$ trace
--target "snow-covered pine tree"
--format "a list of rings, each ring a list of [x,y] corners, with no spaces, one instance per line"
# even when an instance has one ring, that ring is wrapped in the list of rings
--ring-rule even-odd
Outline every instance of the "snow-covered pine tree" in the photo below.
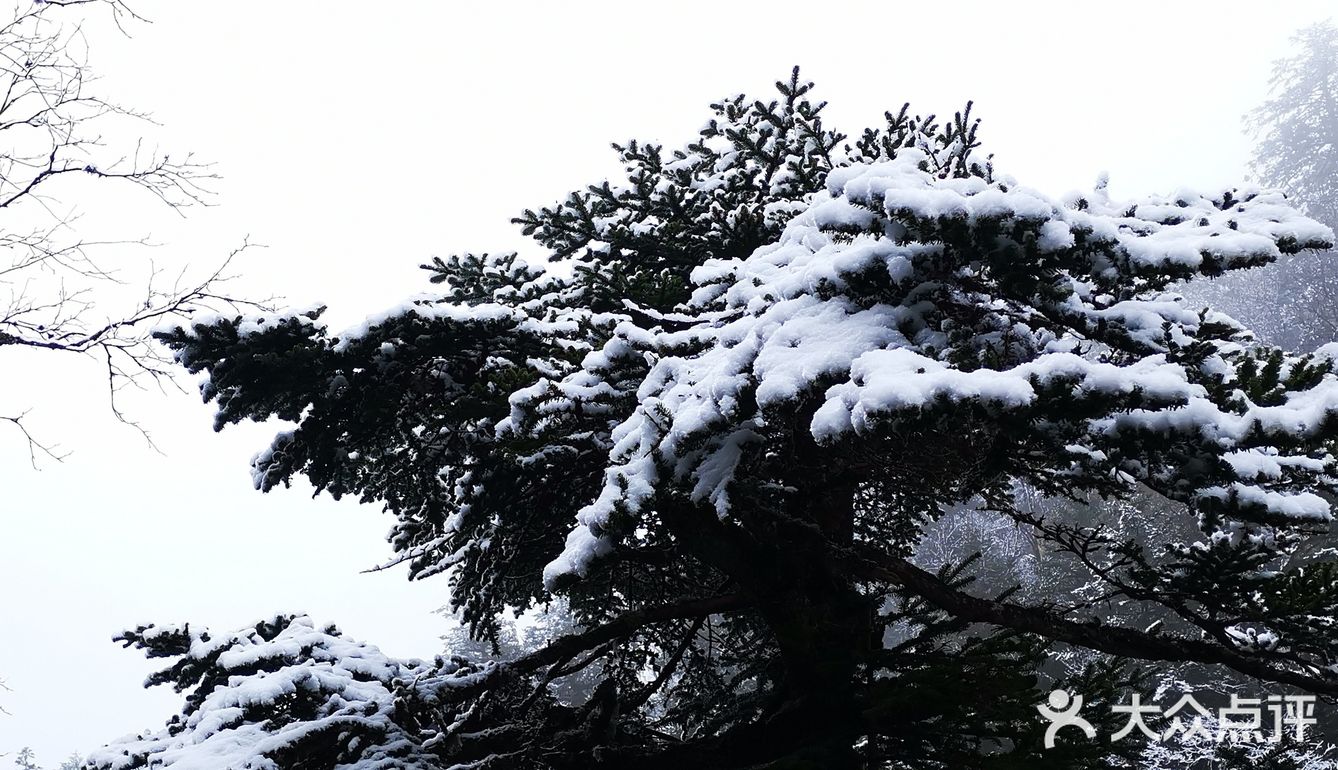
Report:
[[[1174,291],[1179,282],[1267,265],[1285,254],[1331,246],[1332,232],[1295,212],[1280,193],[1248,188],[1116,202],[1102,188],[1057,200],[998,174],[981,155],[969,108],[944,123],[898,111],[854,141],[826,127],[797,71],[773,101],[723,100],[696,141],[677,151],[638,142],[619,147],[627,179],[589,187],[516,221],[570,271],[539,272],[511,256],[461,255],[427,265],[444,289],[333,334],[315,311],[207,319],[161,334],[219,407],[215,425],[277,417],[295,423],[253,461],[255,484],[265,491],[303,474],[321,490],[383,503],[398,520],[390,542],[414,577],[445,573],[453,601],[480,637],[496,635],[498,613],[562,597],[580,629],[508,660],[395,661],[301,626],[302,641],[278,643],[297,621],[279,618],[243,634],[214,637],[192,629],[135,629],[125,641],[175,661],[159,678],[188,693],[187,710],[163,731],[109,747],[91,757],[95,768],[218,766],[257,767],[682,768],[1019,768],[1136,767],[1143,745],[1061,737],[1046,751],[1035,706],[1054,685],[1085,694],[1088,718],[1109,734],[1110,702],[1160,666],[1195,662],[1289,688],[1338,695],[1336,561],[1309,543],[1329,526],[1338,421],[1338,382],[1328,349],[1307,357],[1255,345],[1230,317],[1189,307]],[[975,582],[976,558],[924,570],[915,559],[926,525],[963,503],[1006,516],[1105,588],[1102,598],[1031,601],[1011,585]],[[1167,527],[1076,526],[1020,503],[1022,493],[1083,499],[1161,496]],[[555,683],[598,665],[599,683],[582,699],[560,698]],[[1152,629],[1107,609],[1123,603],[1164,620]],[[1090,653],[1084,666],[1048,665],[1060,649]],[[1153,543],[1147,532],[1192,534]]]

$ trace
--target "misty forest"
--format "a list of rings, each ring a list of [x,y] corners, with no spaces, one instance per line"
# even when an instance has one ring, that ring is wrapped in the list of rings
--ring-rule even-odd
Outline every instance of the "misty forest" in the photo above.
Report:
[[[88,385],[130,427],[141,419],[117,399],[127,385],[198,384],[218,432],[253,423],[272,435],[249,465],[257,495],[301,483],[394,523],[378,569],[432,583],[457,622],[441,647],[398,658],[320,618],[257,607],[255,624],[233,629],[130,617],[114,641],[154,663],[147,685],[179,694],[158,725],[57,760],[15,745],[0,765],[69,770],[546,770],[650,769],[895,770],[1126,768],[1130,770],[1338,770],[1338,352],[1338,25],[1300,27],[1268,77],[1268,96],[1236,126],[1253,144],[1250,176],[1232,187],[1119,199],[1104,178],[1082,192],[1035,189],[990,135],[993,118],[956,93],[933,105],[901,104],[890,82],[885,115],[872,126],[834,126],[819,84],[795,66],[765,91],[711,99],[734,86],[726,70],[700,94],[701,131],[662,142],[610,137],[621,175],[568,179],[569,194],[501,215],[530,240],[530,250],[391,256],[421,264],[421,290],[394,307],[354,307],[363,323],[332,326],[313,296],[255,297],[230,282],[251,244],[221,244],[217,261],[126,286],[111,263],[141,243],[100,244],[64,212],[91,189],[140,194],[173,212],[210,204],[209,181],[228,169],[118,141],[152,122],[93,79],[99,41],[79,26],[91,14],[131,27],[146,22],[120,0],[24,4],[0,35],[0,360],[21,348],[27,362],[74,355],[97,361]],[[33,467],[59,462],[72,438],[37,430],[19,404],[0,404],[0,441],[19,444]],[[23,703],[2,687],[12,661],[0,657],[0,726]]]

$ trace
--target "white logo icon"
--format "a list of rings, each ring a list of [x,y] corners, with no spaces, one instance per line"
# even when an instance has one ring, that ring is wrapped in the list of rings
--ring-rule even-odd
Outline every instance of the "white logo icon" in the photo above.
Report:
[[[1041,715],[1051,722],[1044,735],[1044,745],[1047,750],[1055,746],[1055,736],[1059,729],[1070,726],[1080,728],[1089,740],[1094,738],[1097,731],[1091,724],[1079,715],[1083,702],[1083,696],[1079,695],[1075,696],[1064,690],[1053,690],[1048,697],[1049,709],[1044,704],[1036,706]]]

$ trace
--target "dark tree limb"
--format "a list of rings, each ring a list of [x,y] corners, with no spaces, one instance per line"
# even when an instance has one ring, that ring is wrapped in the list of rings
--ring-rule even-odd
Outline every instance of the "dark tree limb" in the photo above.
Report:
[[[1048,610],[975,597],[951,587],[934,575],[906,561],[868,549],[861,549],[856,567],[866,577],[893,583],[959,619],[993,625],[1116,656],[1152,661],[1185,662],[1226,666],[1240,673],[1265,681],[1294,686],[1317,694],[1338,695],[1338,681],[1278,667],[1264,659],[1243,655],[1215,643],[1103,624],[1097,621],[1080,622],[1062,617]],[[1301,665],[1305,663],[1274,655],[1274,660]]]
[[[625,709],[630,712],[641,706],[663,687],[676,670],[683,657],[696,641],[698,634],[706,621],[706,615],[697,618],[691,626],[680,644],[661,668],[653,680],[630,697],[625,705]]]
[[[740,610],[751,605],[741,594],[724,594],[716,596],[630,611],[591,629],[557,638],[538,650],[511,661],[495,665],[468,685],[444,689],[454,697],[470,697],[486,690],[500,677],[509,674],[527,675],[556,665],[559,669],[579,654],[628,637],[647,625],[670,620],[691,619]]]

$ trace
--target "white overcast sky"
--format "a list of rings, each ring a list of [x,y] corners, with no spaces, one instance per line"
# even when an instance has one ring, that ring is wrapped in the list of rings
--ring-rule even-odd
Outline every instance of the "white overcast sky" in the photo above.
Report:
[[[178,221],[135,195],[94,198],[87,225],[155,238],[157,264],[208,267],[247,237],[268,247],[244,258],[239,293],[283,296],[294,305],[328,302],[337,327],[428,287],[417,264],[452,252],[526,249],[509,217],[617,172],[608,142],[636,137],[680,145],[706,120],[709,101],[739,91],[762,96],[797,63],[831,103],[827,119],[851,134],[908,100],[914,110],[948,114],[973,98],[998,169],[1053,195],[1089,185],[1105,170],[1117,196],[1241,182],[1249,149],[1240,116],[1263,98],[1271,60],[1285,54],[1292,31],[1334,13],[1330,2],[915,3],[871,2],[494,3],[129,0],[152,24],[131,27],[131,40],[90,24],[92,63],[102,74],[101,95],[154,113],[163,147],[191,151],[216,164],[218,205]],[[389,553],[381,537],[392,522],[376,508],[318,498],[299,488],[263,496],[251,490],[246,461],[267,442],[275,426],[244,426],[216,434],[195,394],[138,396],[127,404],[157,441],[161,455],[110,418],[95,365],[5,349],[0,355],[0,415],[31,408],[31,426],[74,454],[33,471],[18,436],[0,431],[0,672],[13,691],[0,694],[0,754],[30,744],[48,764],[128,732],[158,725],[178,708],[176,694],[139,688],[149,665],[108,641],[119,628],[152,620],[236,628],[275,611],[303,611],[400,656],[436,654],[446,622],[432,611],[447,601],[444,582],[406,583],[402,573],[358,574]]]

